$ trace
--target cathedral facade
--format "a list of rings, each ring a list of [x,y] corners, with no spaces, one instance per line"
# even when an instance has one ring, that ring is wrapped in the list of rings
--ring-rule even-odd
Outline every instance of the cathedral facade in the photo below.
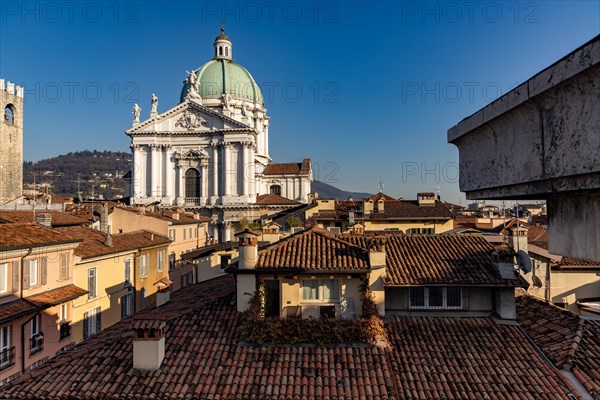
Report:
[[[312,177],[312,167],[308,158],[299,163],[273,164],[269,155],[269,122],[260,88],[247,70],[232,60],[232,42],[223,31],[214,40],[214,57],[199,68],[187,73],[178,105],[162,113],[158,113],[158,98],[153,94],[150,118],[140,122],[141,108],[136,104],[133,110],[133,127],[125,132],[130,137],[133,156],[132,181],[130,190],[131,204],[142,205],[155,204],[161,207],[183,207],[213,217],[215,222],[213,236],[221,240],[230,240],[232,224],[241,219],[256,217],[257,200],[261,195],[274,194],[299,203],[308,202]]]

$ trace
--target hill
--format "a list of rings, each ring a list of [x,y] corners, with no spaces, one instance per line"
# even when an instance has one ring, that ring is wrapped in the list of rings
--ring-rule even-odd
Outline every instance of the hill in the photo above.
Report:
[[[78,191],[85,197],[101,195],[105,198],[118,198],[126,195],[128,182],[122,177],[131,169],[131,154],[122,152],[84,150],[34,162],[24,162],[24,176],[25,186],[33,187],[35,176],[35,183],[38,187],[42,185],[48,185],[53,194],[68,196],[77,196]],[[371,195],[367,193],[350,192],[339,189],[331,185],[318,181],[313,181],[311,188],[312,193],[318,192],[320,198],[346,199],[350,196],[358,200]]]

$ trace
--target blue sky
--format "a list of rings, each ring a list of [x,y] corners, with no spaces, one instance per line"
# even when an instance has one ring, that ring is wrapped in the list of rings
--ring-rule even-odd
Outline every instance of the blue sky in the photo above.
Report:
[[[129,139],[123,132],[131,126],[133,102],[140,102],[143,118],[148,116],[152,91],[159,96],[159,111],[164,111],[177,104],[185,71],[201,66],[212,57],[212,41],[219,32],[221,18],[226,19],[226,31],[232,41],[234,59],[248,69],[262,88],[270,120],[270,153],[275,162],[298,161],[305,157],[312,158],[316,178],[347,190],[377,192],[380,176],[387,194],[413,199],[418,191],[433,191],[438,185],[445,200],[465,204],[464,195],[459,194],[457,178],[458,151],[445,140],[450,127],[600,33],[600,1],[548,1],[356,2],[252,1],[247,2],[193,1],[62,1],[40,2],[4,1],[0,3],[0,77],[26,86],[24,159],[33,161],[83,149],[128,151]]]

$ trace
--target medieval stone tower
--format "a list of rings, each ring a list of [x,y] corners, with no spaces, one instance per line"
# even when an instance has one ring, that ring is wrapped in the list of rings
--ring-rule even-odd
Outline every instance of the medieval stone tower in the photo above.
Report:
[[[22,196],[23,167],[23,88],[0,78],[0,205],[8,203],[16,200]]]

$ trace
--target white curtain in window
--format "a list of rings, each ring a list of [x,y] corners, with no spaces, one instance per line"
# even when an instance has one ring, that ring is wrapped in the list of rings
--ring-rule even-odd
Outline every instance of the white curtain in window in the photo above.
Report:
[[[316,280],[303,280],[303,286],[302,290],[303,294],[303,299],[306,300],[317,300],[318,298],[318,281]]]

